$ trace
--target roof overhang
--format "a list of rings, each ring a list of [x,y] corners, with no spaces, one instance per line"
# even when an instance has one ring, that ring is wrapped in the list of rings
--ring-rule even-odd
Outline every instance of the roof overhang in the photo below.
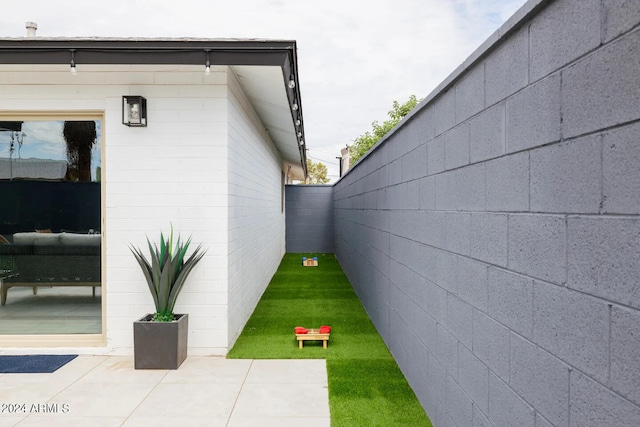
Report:
[[[98,38],[51,38],[29,37],[0,39],[0,64],[70,64],[73,56],[74,64],[111,65],[196,65],[204,67],[208,59],[211,66],[229,66],[238,77],[243,88],[285,163],[290,167],[297,180],[306,177],[306,159],[304,127],[298,74],[296,41],[223,39],[162,39]],[[293,79],[294,85],[288,83]]]

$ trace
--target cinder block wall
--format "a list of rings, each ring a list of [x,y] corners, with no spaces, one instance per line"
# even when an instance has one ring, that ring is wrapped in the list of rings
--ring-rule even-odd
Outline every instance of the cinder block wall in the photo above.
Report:
[[[303,253],[307,252],[330,253],[334,252],[333,205],[333,186],[323,185],[286,185],[285,190],[286,210],[286,251],[290,253]]]
[[[435,426],[639,426],[640,418],[640,2],[618,0],[530,1],[491,37],[383,141],[334,186],[335,254]]]

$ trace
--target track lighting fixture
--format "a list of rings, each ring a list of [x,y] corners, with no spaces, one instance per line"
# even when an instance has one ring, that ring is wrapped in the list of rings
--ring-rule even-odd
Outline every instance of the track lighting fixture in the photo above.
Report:
[[[71,74],[75,75],[77,71],[76,69],[75,56],[75,49],[71,49],[70,51],[71,53],[70,70]]]
[[[205,75],[209,75],[211,72],[210,56],[210,52],[208,49],[206,52]]]

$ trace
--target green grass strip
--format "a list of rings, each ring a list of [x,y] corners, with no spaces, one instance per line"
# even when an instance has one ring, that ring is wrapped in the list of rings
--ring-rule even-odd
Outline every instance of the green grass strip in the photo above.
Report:
[[[326,359],[328,377],[331,423],[332,427],[375,426],[431,426],[431,423],[388,349],[370,320],[333,254],[286,254],[270,283],[236,343],[229,353],[227,358],[262,359]],[[292,329],[296,326],[316,328],[322,325],[330,325],[332,330],[327,349],[323,349],[320,341],[305,341],[303,350],[299,348]],[[319,267],[302,267],[301,256],[318,256]]]

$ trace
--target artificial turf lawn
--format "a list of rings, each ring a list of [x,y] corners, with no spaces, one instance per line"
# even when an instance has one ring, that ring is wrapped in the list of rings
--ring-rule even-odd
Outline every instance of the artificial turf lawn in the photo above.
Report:
[[[325,358],[327,366],[331,420],[332,427],[375,426],[432,426],[429,420],[392,356],[370,320],[333,254],[286,254],[239,338],[227,357],[232,358],[263,359],[284,359]],[[293,330],[295,326],[317,328],[322,325],[330,325],[332,330],[327,349],[323,349],[321,341],[305,341],[303,349],[299,349]],[[302,267],[301,256],[318,256],[319,267]]]

